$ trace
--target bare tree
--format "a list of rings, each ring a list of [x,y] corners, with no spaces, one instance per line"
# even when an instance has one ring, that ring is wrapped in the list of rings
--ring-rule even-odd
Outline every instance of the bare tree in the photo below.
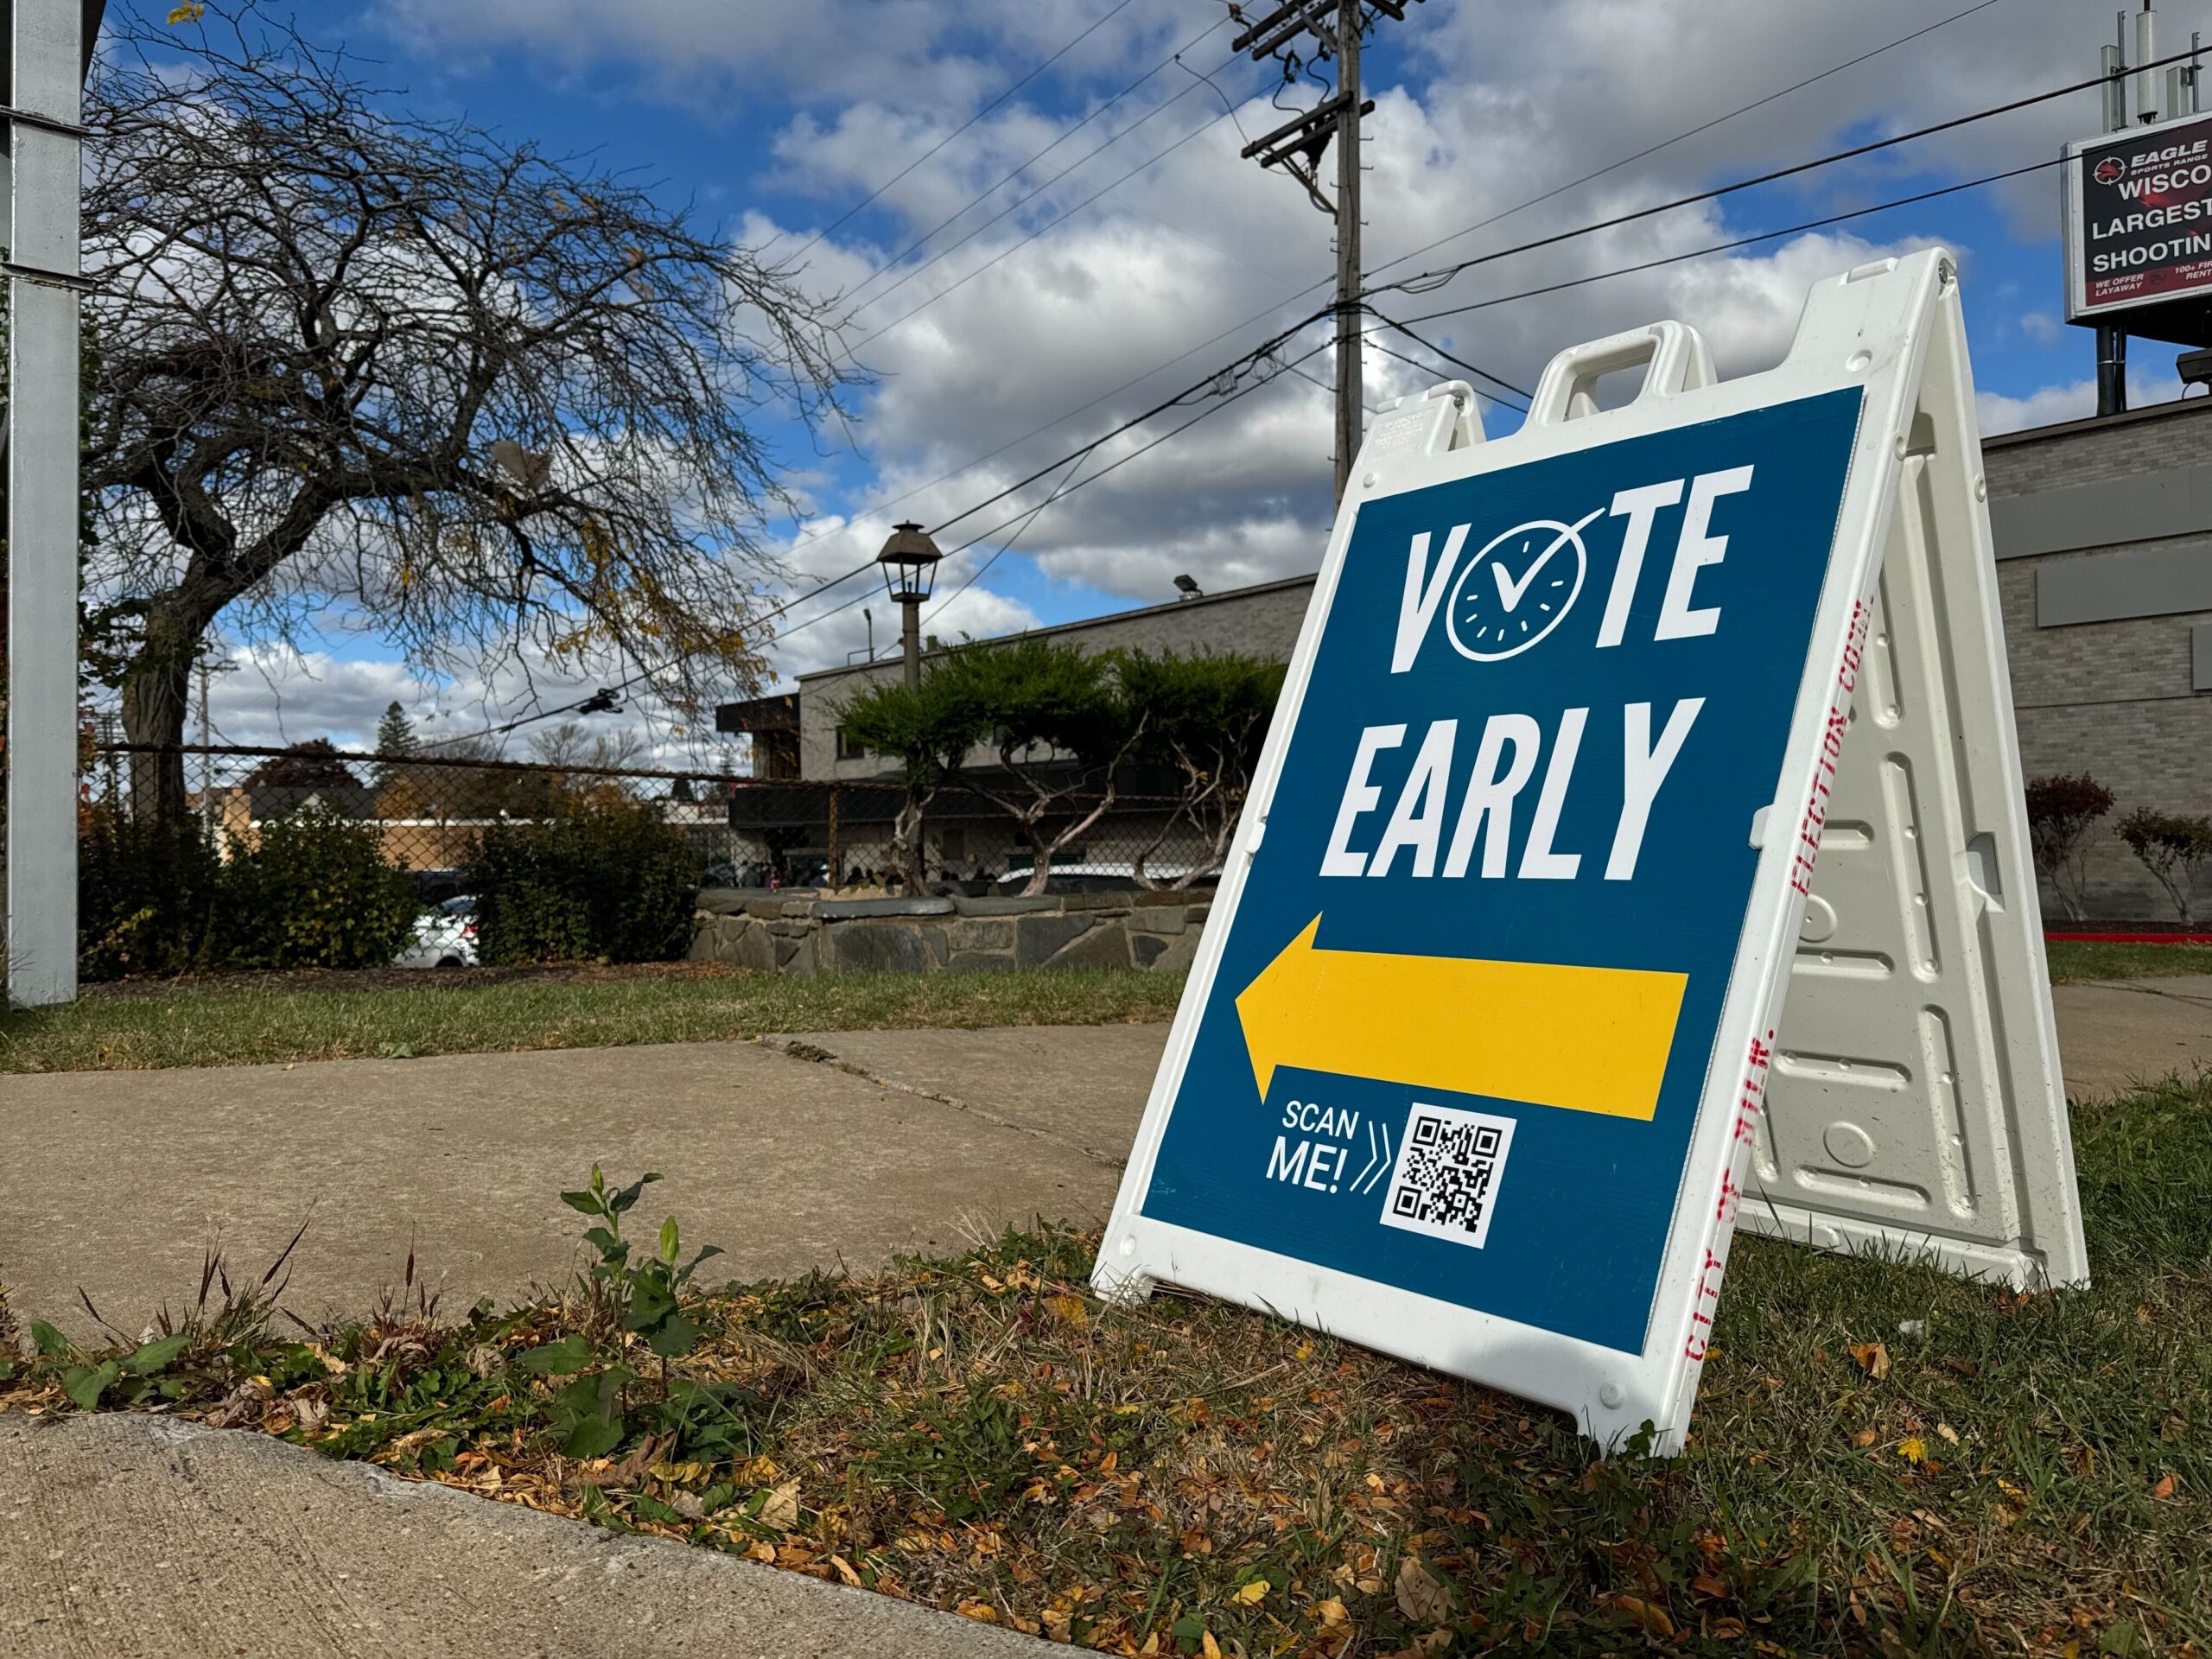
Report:
[[[639,766],[645,758],[646,745],[635,731],[592,732],[579,721],[566,721],[533,734],[529,746],[532,760],[548,767],[622,770]]]
[[[396,115],[344,53],[310,42],[249,1],[175,29],[153,14],[118,16],[88,91],[85,245],[97,367],[85,478],[99,509],[92,589],[143,601],[143,634],[121,677],[124,728],[134,743],[175,744],[183,734],[189,669],[216,620],[245,637],[284,637],[308,622],[373,626],[425,669],[512,672],[547,660],[588,673],[625,660],[679,708],[758,672],[755,584],[773,568],[758,537],[766,511],[787,503],[760,423],[815,421],[834,408],[839,383],[835,316],[781,269],[694,226],[633,178],[501,142],[477,128]],[[181,760],[142,755],[133,770],[138,810],[183,813]]]

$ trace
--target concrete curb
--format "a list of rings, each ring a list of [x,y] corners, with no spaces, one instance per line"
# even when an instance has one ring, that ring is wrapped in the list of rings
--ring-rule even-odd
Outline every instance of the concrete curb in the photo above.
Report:
[[[668,1541],[626,1536],[356,1463],[339,1462],[252,1432],[211,1429],[166,1418],[121,1413],[56,1420],[0,1416],[0,1651],[29,1656],[716,1656],[732,1659],[973,1659],[1037,1652],[1034,1640],[937,1611]]]

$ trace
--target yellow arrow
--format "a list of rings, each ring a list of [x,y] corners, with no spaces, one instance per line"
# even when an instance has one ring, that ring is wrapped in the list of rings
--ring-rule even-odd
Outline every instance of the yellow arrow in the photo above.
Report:
[[[1262,1098],[1279,1065],[1649,1121],[1653,1116],[1687,982],[1682,973],[1325,950],[1315,944],[1319,916],[1238,995],[1236,1006]]]

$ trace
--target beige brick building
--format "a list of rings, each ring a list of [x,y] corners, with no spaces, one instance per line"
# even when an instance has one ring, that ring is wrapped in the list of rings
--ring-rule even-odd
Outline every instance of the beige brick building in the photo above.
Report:
[[[2016,716],[2027,775],[2087,772],[2116,795],[2115,819],[2138,806],[2212,816],[2212,399],[2196,397],[2118,416],[2033,429],[1985,440],[1984,449]],[[2093,918],[2174,920],[2171,904],[2107,823],[2094,836],[2088,885]],[[2061,914],[2046,893],[2047,920]]]

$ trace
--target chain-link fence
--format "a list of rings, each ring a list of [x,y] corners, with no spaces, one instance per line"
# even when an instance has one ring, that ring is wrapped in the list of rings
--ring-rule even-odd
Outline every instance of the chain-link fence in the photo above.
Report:
[[[278,749],[193,744],[167,749],[109,741],[96,745],[85,786],[88,806],[130,813],[138,771],[153,762],[182,760],[187,805],[224,859],[252,849],[263,827],[285,814],[315,809],[376,827],[386,861],[411,874],[426,902],[461,893],[473,848],[489,826],[543,819],[591,804],[645,805],[683,836],[697,861],[702,886],[899,890],[906,876],[893,843],[906,792],[896,782],[766,780],[704,772],[351,753],[320,742]],[[1200,887],[1212,881],[1226,845],[1236,804],[1136,790],[1059,795],[1027,826],[1006,804],[1019,791],[1000,791],[1001,800],[948,786],[926,804],[919,836],[924,882],[931,890],[1014,894],[1031,889],[1041,844],[1052,891]]]

